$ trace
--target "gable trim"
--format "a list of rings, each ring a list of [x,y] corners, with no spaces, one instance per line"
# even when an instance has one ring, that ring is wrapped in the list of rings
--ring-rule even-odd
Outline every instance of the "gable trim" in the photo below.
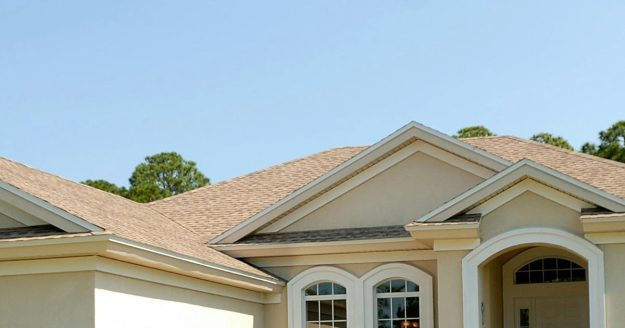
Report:
[[[495,172],[484,167],[452,154],[422,141],[418,140],[394,153],[388,157],[362,172],[358,174],[289,214],[259,231],[261,233],[271,233],[280,231],[284,229],[327,204],[331,202],[375,177],[390,169],[394,166],[414,155],[420,152],[464,171],[480,177],[486,179],[495,174]]]
[[[483,217],[487,215],[493,211],[527,192],[533,193],[558,204],[578,212],[585,208],[590,208],[594,206],[587,202],[554,189],[531,178],[527,178],[516,184],[512,187],[507,189],[501,193],[476,207],[468,212],[468,214],[479,214]]]
[[[4,201],[14,206],[27,213],[59,228],[67,232],[98,232],[103,231],[103,229],[85,220],[71,214],[37,197],[23,191],[7,183],[0,181],[0,200]],[[36,206],[32,208],[25,208],[29,203]]]
[[[571,177],[527,159],[523,159],[512,166],[472,188],[435,210],[417,220],[417,222],[441,222],[477,204],[486,198],[526,178],[531,178],[553,188],[574,196],[578,198],[605,208],[614,212],[625,212],[625,200],[619,198],[606,192],[575,179]],[[413,225],[413,222],[407,226]]]
[[[233,243],[269,223],[280,215],[297,205],[302,203],[361,169],[380,157],[407,142],[414,139],[418,139],[448,151],[493,171],[498,172],[513,164],[501,158],[415,122],[411,122],[380,141],[361,152],[352,158],[341,164],[320,177],[274,204],[249,218],[227,231],[211,240],[210,243]]]

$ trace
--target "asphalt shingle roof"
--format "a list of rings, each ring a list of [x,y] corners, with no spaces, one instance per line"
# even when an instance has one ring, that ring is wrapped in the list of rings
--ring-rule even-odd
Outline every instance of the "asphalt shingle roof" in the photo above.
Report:
[[[243,262],[207,247],[199,236],[149,206],[132,201],[125,198],[59,177],[4,158],[0,158],[0,180],[13,186],[52,205],[120,237],[184,255],[207,261],[216,264],[265,277],[271,276]]]

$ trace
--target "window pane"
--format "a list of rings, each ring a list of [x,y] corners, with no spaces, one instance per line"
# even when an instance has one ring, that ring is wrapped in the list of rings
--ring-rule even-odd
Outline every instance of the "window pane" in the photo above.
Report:
[[[407,281],[407,292],[418,292],[419,290],[419,286],[416,284],[410,281]]]
[[[530,270],[542,270],[543,268],[543,261],[541,260],[537,260],[529,264],[530,267]]]
[[[547,270],[553,270],[557,269],[556,264],[557,266],[557,260],[554,258],[546,258],[548,259],[544,259],[544,269]]]
[[[570,269],[571,267],[571,262],[567,260],[563,259],[558,259],[557,261],[558,269]]]
[[[378,328],[392,328],[391,321],[389,320],[379,320],[378,323]]]
[[[346,300],[335,300],[333,301],[334,307],[334,320],[345,320],[347,319],[346,314]]]
[[[575,269],[582,269],[582,268],[581,266],[577,264],[572,262],[572,268]]]
[[[529,328],[529,309],[520,309],[519,324],[520,327],[523,328]]]
[[[377,307],[378,319],[390,319],[390,314],[391,310],[390,305],[390,299],[386,298],[379,298],[377,301]]]
[[[317,295],[317,284],[316,284],[309,287],[305,290],[305,294],[306,296]]]
[[[333,328],[332,322],[321,322],[320,324],[320,328]]]
[[[516,284],[525,284],[529,283],[529,272],[517,272],[515,278],[515,280]]]
[[[381,284],[376,288],[377,293],[386,293],[390,292],[390,280],[388,280]]]
[[[394,319],[405,318],[405,298],[393,298],[391,299],[392,311],[392,318]]]
[[[549,282],[557,282],[558,280],[557,270],[547,270],[545,271],[544,272],[544,282],[548,283]]]
[[[329,282],[319,283],[318,295],[331,295],[332,293],[332,283]]]
[[[319,306],[318,301],[306,301],[307,316],[306,319],[308,321],[318,321],[319,319]]]
[[[320,302],[319,300],[320,306],[320,319],[323,320],[332,320],[332,300],[321,300]]]
[[[405,280],[392,280],[391,283],[391,292],[405,292],[406,282]]]
[[[410,297],[406,298],[406,317],[409,318],[418,318],[419,316],[419,299],[416,297]]]
[[[563,269],[559,270],[558,271],[558,277],[560,282],[570,282],[571,280],[571,270],[567,269],[561,270]]]
[[[307,323],[306,328],[319,328],[319,324],[317,323],[309,323],[311,322]]]
[[[524,266],[520,269],[517,271],[529,271],[529,264],[528,264]]]
[[[336,284],[333,284],[334,295],[342,295],[346,294],[346,288],[341,285],[334,283]]]
[[[585,270],[583,269],[576,269],[572,270],[572,281],[585,281],[586,279],[585,274]]]
[[[410,323],[404,320],[394,320],[393,323],[392,327],[395,328],[402,328],[411,327],[406,325]]]
[[[337,322],[334,324],[334,328],[347,328],[347,323],[345,322]]]
[[[543,282],[543,275],[542,271],[530,271],[530,283],[539,283]]]

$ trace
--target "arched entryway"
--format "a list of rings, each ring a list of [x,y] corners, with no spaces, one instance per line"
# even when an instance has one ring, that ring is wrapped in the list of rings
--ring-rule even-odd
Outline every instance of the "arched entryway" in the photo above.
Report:
[[[605,311],[603,265],[603,255],[601,250],[581,237],[554,228],[521,228],[503,233],[488,240],[463,258],[463,314],[464,328],[503,327],[507,328],[542,327],[546,320],[558,323],[568,319],[549,316],[549,307],[574,309],[581,306],[584,311],[576,313],[575,322],[582,328],[605,328]],[[534,280],[524,280],[534,269],[529,270],[529,264],[538,271],[547,269],[549,273],[534,273]],[[560,279],[569,284],[568,288],[556,284]],[[562,278],[558,277],[558,259],[562,267]],[[552,276],[553,259],[555,262],[556,277]],[[511,299],[517,292],[516,303]],[[546,282],[542,289],[536,285]],[[532,287],[528,287],[532,281],[537,282]],[[520,284],[513,285],[517,277]],[[520,297],[525,291],[527,297]]]
[[[524,328],[544,327],[557,328],[589,328],[587,268],[586,261],[577,255],[562,249],[551,247],[537,246],[517,251],[513,251],[500,255],[506,261],[500,266],[501,272],[501,301],[497,304],[490,304],[490,307],[497,307],[503,327]]]

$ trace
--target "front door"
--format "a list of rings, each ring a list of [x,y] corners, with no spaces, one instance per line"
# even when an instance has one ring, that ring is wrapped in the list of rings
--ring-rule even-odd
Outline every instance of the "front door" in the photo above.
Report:
[[[561,250],[555,250],[542,247],[536,247],[519,254],[504,264],[502,268],[503,292],[503,315],[505,328],[589,328],[589,318],[588,287],[586,276],[585,263],[579,258]]]
[[[584,328],[588,326],[587,309],[587,301],[582,297],[541,297],[539,298],[518,298],[514,299],[514,318],[515,324],[514,328]]]

